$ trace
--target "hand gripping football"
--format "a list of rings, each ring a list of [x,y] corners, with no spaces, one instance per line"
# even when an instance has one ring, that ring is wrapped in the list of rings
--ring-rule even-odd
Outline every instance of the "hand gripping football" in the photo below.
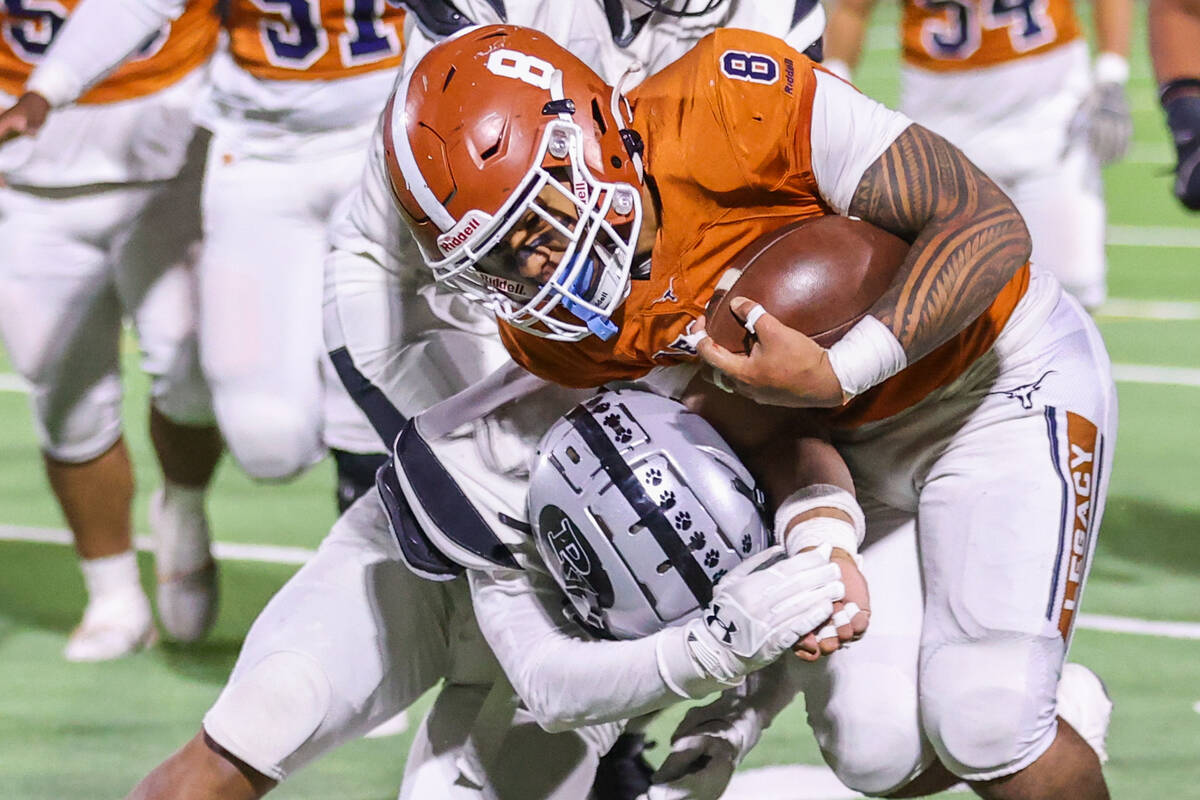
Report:
[[[729,300],[741,296],[759,303],[782,322],[814,338],[821,346],[829,347],[866,314],[870,307],[888,289],[910,246],[900,238],[860,219],[831,215],[797,222],[762,236],[740,252],[723,275],[706,310],[706,328],[710,337],[733,353],[746,353],[754,339],[730,310]]]

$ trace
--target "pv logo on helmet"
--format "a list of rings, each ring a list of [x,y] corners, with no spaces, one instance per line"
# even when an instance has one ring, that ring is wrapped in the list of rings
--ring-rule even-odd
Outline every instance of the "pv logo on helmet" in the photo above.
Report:
[[[601,566],[596,553],[573,521],[558,506],[548,505],[543,507],[539,515],[539,528],[546,533],[546,539],[561,564],[566,590],[587,600],[595,615],[603,609],[611,608],[615,599],[611,581]]]

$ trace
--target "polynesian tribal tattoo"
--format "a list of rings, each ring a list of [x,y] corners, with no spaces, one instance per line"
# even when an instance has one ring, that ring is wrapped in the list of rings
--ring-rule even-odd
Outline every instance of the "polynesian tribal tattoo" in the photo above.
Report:
[[[983,313],[1012,276],[1029,259],[1031,244],[1025,224],[1007,196],[957,149],[941,137],[914,123],[864,172],[848,211],[913,243],[891,286],[869,311],[894,332],[911,364],[952,337]]]

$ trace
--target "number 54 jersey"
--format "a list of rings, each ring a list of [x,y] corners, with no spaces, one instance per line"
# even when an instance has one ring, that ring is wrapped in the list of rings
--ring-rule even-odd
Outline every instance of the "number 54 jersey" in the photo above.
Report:
[[[1086,43],[1071,0],[904,0],[901,30],[903,64],[900,109],[916,121],[947,137],[1007,190],[1027,176],[1056,168],[1067,148],[1067,126],[1091,84]]]

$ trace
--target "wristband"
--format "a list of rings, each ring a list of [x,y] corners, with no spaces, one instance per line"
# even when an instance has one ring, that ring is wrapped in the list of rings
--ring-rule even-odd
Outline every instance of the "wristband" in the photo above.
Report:
[[[1093,70],[1095,81],[1100,84],[1113,83],[1120,85],[1125,85],[1129,79],[1130,69],[1128,61],[1124,56],[1111,52],[1102,52],[1097,55],[1094,63]]]
[[[899,341],[889,328],[873,316],[867,315],[860,320],[837,342],[827,351],[831,366],[848,400],[899,372],[907,366],[907,357]]]
[[[83,93],[83,85],[77,76],[60,64],[51,61],[36,68],[26,83],[25,91],[39,94],[46,99],[52,108],[57,108],[75,101]]]
[[[700,699],[712,693],[726,689],[730,685],[721,682],[705,672],[693,657],[691,648],[688,643],[688,636],[695,636],[688,625],[667,628],[659,633],[655,642],[657,663],[660,676],[666,686],[675,694],[685,699]]]
[[[847,490],[828,484],[815,484],[798,490],[784,500],[776,511],[774,528],[777,539],[781,540],[789,556],[794,555],[804,548],[826,544],[843,549],[853,556],[857,556],[858,548],[865,536],[865,517],[853,495]],[[853,522],[827,517],[816,517],[797,524],[790,531],[786,530],[788,523],[797,516],[816,508],[834,508],[848,515]]]

